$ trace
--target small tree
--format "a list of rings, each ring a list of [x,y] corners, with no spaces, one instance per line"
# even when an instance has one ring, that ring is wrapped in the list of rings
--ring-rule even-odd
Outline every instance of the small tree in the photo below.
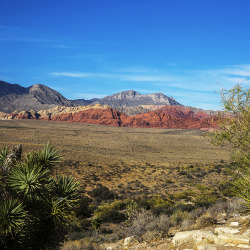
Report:
[[[222,115],[222,121],[220,125],[220,129],[214,133],[212,139],[215,144],[224,146],[224,145],[228,144],[232,146],[234,150],[231,158],[235,173],[235,192],[246,201],[245,205],[248,210],[250,210],[250,151],[250,88],[244,88],[238,84],[230,90],[222,90],[221,95],[221,101],[223,106],[224,112]]]
[[[57,163],[61,161],[61,156],[55,148],[47,144],[42,151],[28,153],[22,161],[20,151],[20,146],[14,148],[19,148],[19,155],[15,150],[9,155],[7,148],[3,148],[0,153],[0,234],[0,249],[54,249],[63,240],[66,233],[67,220],[72,211],[72,205],[76,202],[78,193],[79,184],[71,177],[60,176],[54,177],[51,171],[52,167]]]
[[[248,169],[250,162],[250,98],[250,88],[246,89],[239,85],[237,85],[229,91],[223,90],[221,93],[221,100],[224,111],[224,113],[222,116],[222,121],[220,125],[220,130],[214,133],[213,142],[219,145],[224,145],[229,144],[233,146],[235,150],[232,157],[232,162],[236,164],[238,168],[244,169]]]

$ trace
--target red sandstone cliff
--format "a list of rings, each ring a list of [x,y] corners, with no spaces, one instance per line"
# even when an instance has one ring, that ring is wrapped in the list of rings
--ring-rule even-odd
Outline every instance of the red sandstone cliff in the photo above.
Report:
[[[204,112],[200,112],[196,113],[188,108],[180,106],[166,106],[156,110],[133,116],[128,116],[125,114],[106,106],[99,106],[95,107],[91,106],[88,108],[78,109],[80,108],[68,108],[58,107],[58,108],[45,111],[33,112],[35,111],[26,111],[19,113],[14,113],[8,116],[8,119],[36,119],[45,120],[60,121],[106,125],[120,127],[129,127],[152,128],[167,128],[190,129],[197,129],[212,128],[217,126],[217,117],[209,115]]]

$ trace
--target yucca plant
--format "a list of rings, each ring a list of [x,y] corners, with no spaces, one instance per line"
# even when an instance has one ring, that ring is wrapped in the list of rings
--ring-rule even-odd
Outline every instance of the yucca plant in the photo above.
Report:
[[[59,198],[60,199],[65,199],[69,205],[70,206],[78,200],[77,198],[79,190],[80,185],[79,184],[74,178],[67,176],[58,176],[50,183],[52,183],[52,187],[53,195]]]
[[[65,235],[66,231],[66,223],[68,218],[72,211],[72,205],[77,199],[79,184],[73,178],[64,176],[52,177],[52,167],[57,163],[61,161],[62,157],[54,147],[47,144],[42,151],[28,153],[24,159],[20,161],[21,157],[6,171],[0,171],[0,249],[49,249],[56,248]],[[0,165],[9,157],[7,148],[3,148],[0,152]]]
[[[24,227],[27,220],[27,215],[28,215],[24,208],[23,203],[16,199],[10,200],[5,200],[1,202],[0,207],[0,234],[6,235],[10,234],[12,235],[16,234]]]
[[[56,148],[52,146],[51,147],[49,143],[46,144],[48,145],[45,145],[42,151],[38,153],[38,156],[39,162],[43,167],[44,168],[50,168],[56,164],[61,162],[62,161],[62,157]]]
[[[11,170],[8,179],[8,183],[10,187],[18,197],[19,197],[26,201],[31,201],[37,199],[42,196],[44,191],[45,185],[48,181],[49,174],[49,170],[44,169],[40,166],[34,165],[34,166],[26,164],[21,164],[23,165],[15,167]]]
[[[0,165],[3,165],[8,155],[8,148],[7,147],[3,147],[0,152]]]

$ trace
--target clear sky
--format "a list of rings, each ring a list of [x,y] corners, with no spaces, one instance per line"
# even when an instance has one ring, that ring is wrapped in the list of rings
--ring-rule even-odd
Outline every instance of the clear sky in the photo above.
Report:
[[[69,99],[102,97],[126,90],[135,90],[143,94],[161,92],[168,96],[173,96],[180,104],[209,109],[220,109],[218,90],[231,88],[234,84],[239,83],[249,87],[250,71],[250,0],[70,0],[0,0],[0,79],[12,83],[17,83],[25,87],[38,83],[44,84],[58,91]]]

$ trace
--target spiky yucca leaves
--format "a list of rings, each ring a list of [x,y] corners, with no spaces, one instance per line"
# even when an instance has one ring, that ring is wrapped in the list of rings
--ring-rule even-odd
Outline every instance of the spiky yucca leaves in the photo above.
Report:
[[[27,154],[24,160],[15,162],[8,171],[0,171],[0,181],[0,192],[4,191],[5,195],[0,194],[0,249],[52,249],[57,248],[60,242],[63,241],[67,230],[65,226],[69,216],[72,212],[72,205],[77,198],[78,184],[73,178],[67,177],[62,177],[52,178],[52,167],[57,163],[61,161],[61,156],[54,147],[47,144],[41,152],[34,152]],[[6,147],[0,153],[3,160],[8,156]],[[16,237],[10,237],[5,233],[9,232]],[[24,227],[21,226],[25,223]]]
[[[8,148],[7,147],[3,147],[0,152],[0,165],[3,165],[8,155]]]
[[[67,207],[67,203],[66,199],[62,198],[60,198],[52,197],[51,199],[47,199],[45,202],[46,212],[46,219],[47,219],[51,220],[54,224],[55,225],[57,223],[61,223],[61,224],[65,223],[66,219],[68,215]]]
[[[44,146],[44,148],[39,152],[31,152],[25,155],[25,162],[28,164],[35,164],[41,166],[45,169],[49,169],[58,163],[59,163],[62,161],[62,157],[59,153],[57,149],[56,149],[48,143]]]
[[[4,234],[5,235],[10,234],[14,234],[13,235],[17,233],[25,226],[25,222],[27,221],[27,212],[24,208],[23,203],[18,200],[14,199],[15,200],[5,200],[1,202],[0,207],[0,234]]]
[[[73,178],[68,176],[57,176],[52,182],[52,188],[54,195],[60,199],[65,199],[65,202],[66,200],[69,206],[70,206],[78,200],[77,198],[80,186],[78,182]]]
[[[18,196],[24,200],[29,202],[38,199],[38,198],[43,196],[44,188],[45,184],[48,182],[49,170],[44,169],[40,166],[34,165],[34,166],[26,164],[22,164],[20,167],[16,167],[11,170],[8,179],[8,183],[11,188],[17,196]]]
[[[62,161],[62,157],[59,153],[58,150],[55,149],[55,147],[49,145],[51,144],[47,143],[47,145],[45,145],[43,149],[39,154],[39,161],[45,169],[46,168],[50,168],[58,163],[60,163]]]
[[[70,211],[71,209],[73,204],[75,204],[78,200],[78,195],[80,185],[79,184],[74,178],[66,176],[58,176],[55,178],[51,178],[50,181],[49,190],[50,194],[50,198],[46,200],[44,204],[47,209],[46,212],[46,216],[51,219],[55,222],[59,222],[63,224],[70,215]]]

